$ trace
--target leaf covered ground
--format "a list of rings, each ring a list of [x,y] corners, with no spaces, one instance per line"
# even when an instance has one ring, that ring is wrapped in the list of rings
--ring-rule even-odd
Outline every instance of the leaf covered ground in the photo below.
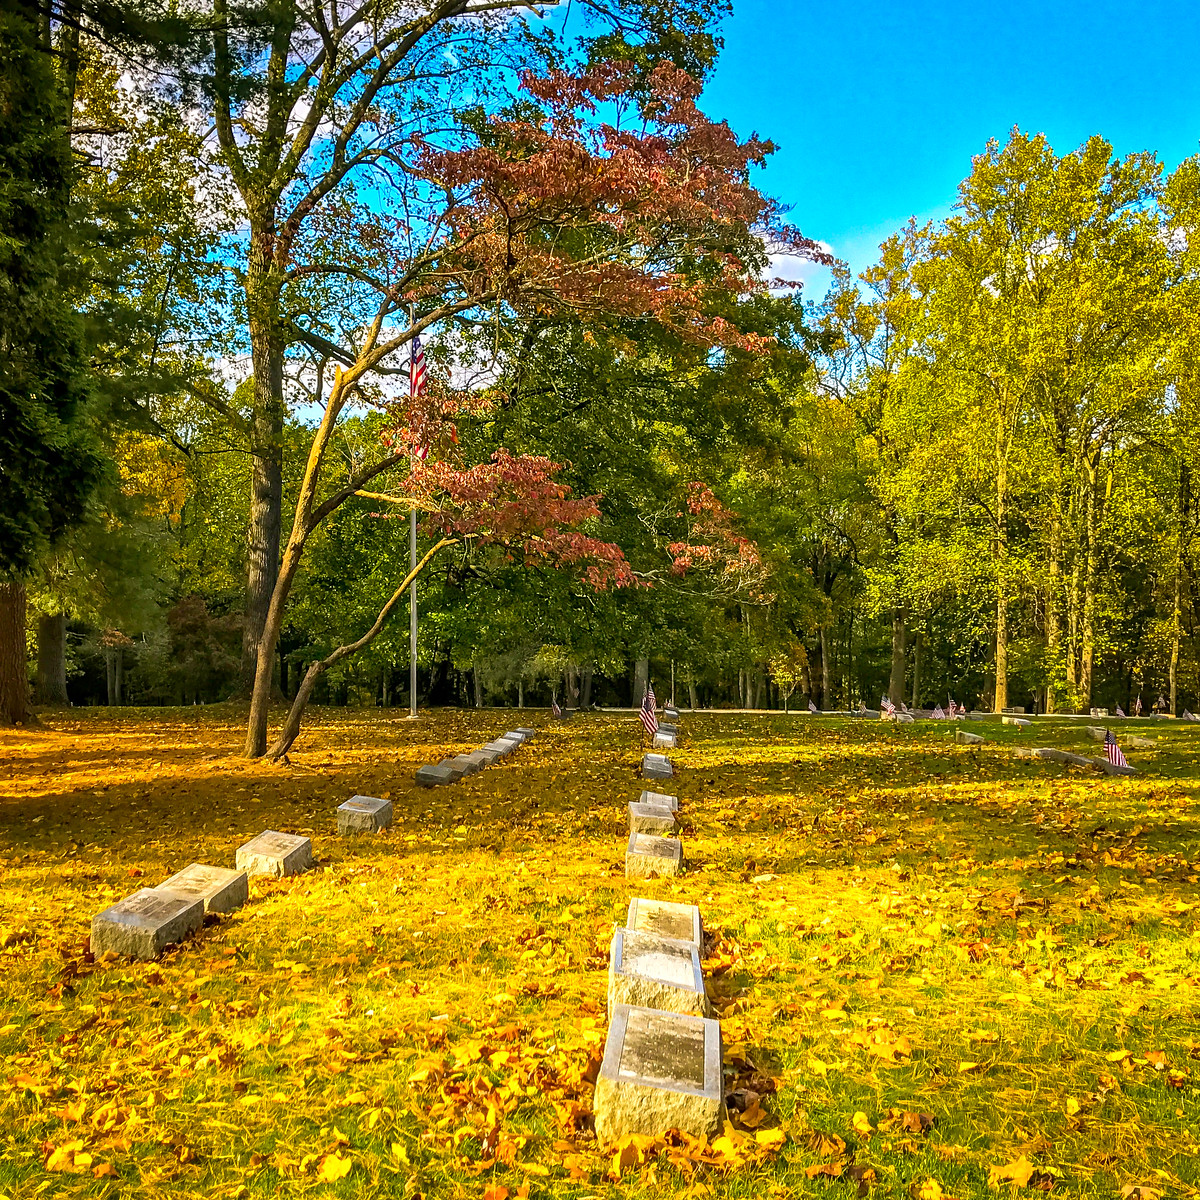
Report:
[[[638,796],[639,725],[631,714],[589,715],[549,727],[507,761],[448,789],[416,790],[412,770],[542,714],[442,712],[411,722],[378,712],[316,714],[287,769],[241,760],[238,713],[212,710],[52,716],[44,729],[0,733],[0,1196],[169,1196],[637,1197],[908,1196],[916,1200],[1037,1192],[1147,1200],[1200,1189],[1200,829],[1196,817],[1200,728],[1147,721],[1121,725],[1157,742],[1129,758],[1145,772],[1132,780],[1012,756],[1014,746],[1050,744],[1097,753],[1080,723],[1040,720],[1029,731],[983,722],[984,747],[956,747],[946,723],[905,727],[823,718],[685,713],[678,779],[688,871],[680,880],[625,883],[626,802]],[[714,1143],[637,1141],[601,1155],[588,1126],[591,1085],[605,1031],[607,943],[634,893],[699,903],[712,938],[706,968],[723,1029],[731,1121]],[[97,909],[196,860],[232,867],[236,846],[267,827],[312,835],[317,869],[292,881],[252,881],[250,903],[151,964],[91,960],[86,936]],[[351,841],[335,837],[335,805],[355,793],[390,797],[398,819],[388,834]]]

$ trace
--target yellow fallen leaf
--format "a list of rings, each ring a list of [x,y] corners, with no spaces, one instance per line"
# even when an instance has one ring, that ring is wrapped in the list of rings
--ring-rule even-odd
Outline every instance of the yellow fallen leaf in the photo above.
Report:
[[[1016,1160],[1002,1167],[992,1167],[989,1171],[989,1184],[994,1187],[1000,1182],[1008,1181],[1013,1182],[1020,1186],[1025,1186],[1035,1173],[1036,1169],[1023,1154]]]
[[[346,1177],[350,1173],[353,1164],[351,1158],[342,1155],[338,1151],[324,1157],[317,1172],[317,1179],[322,1182],[331,1183]]]
[[[765,1130],[761,1129],[756,1131],[755,1140],[759,1147],[769,1152],[774,1153],[781,1149],[788,1139],[784,1130],[777,1128]]]
[[[1081,1106],[1078,1100],[1073,1097],[1068,1097],[1065,1103],[1065,1110],[1068,1116],[1073,1116],[1079,1113]]]
[[[1122,1049],[1110,1052],[1106,1056],[1108,1062],[1118,1062],[1130,1057],[1131,1052],[1127,1049]]]
[[[959,1063],[958,1072],[961,1074],[973,1073],[985,1068],[984,1065],[978,1062],[972,1062],[964,1061]]]
[[[852,1118],[852,1127],[857,1134],[864,1137],[869,1136],[874,1130],[870,1122],[865,1113],[861,1111],[857,1111]]]

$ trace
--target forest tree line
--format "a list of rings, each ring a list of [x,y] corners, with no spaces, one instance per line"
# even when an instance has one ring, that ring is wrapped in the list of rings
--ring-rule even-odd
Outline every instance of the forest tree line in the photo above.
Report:
[[[556,34],[499,6],[368,4],[338,27],[329,4],[297,3],[199,7],[187,22],[153,6],[19,4],[5,16],[3,76],[14,96],[0,150],[15,186],[0,204],[11,288],[2,308],[8,472],[0,538],[0,708],[21,721],[29,703],[191,704],[254,697],[247,750],[264,753],[269,700],[407,704],[408,510],[422,513],[419,670],[421,703],[636,704],[647,683],[701,706],[850,708],[879,700],[1067,711],[1165,698],[1175,712],[1198,696],[1193,476],[1200,162],[1167,171],[1151,152],[1119,158],[1100,136],[1065,154],[1023,131],[980,149],[947,221],[899,229],[859,277],[837,262],[823,299],[773,284],[771,255],[824,256],[752,182],[773,147],[707,118],[697,97],[719,51],[719,4],[626,2]],[[407,377],[414,335],[423,339],[431,387],[414,401]]]

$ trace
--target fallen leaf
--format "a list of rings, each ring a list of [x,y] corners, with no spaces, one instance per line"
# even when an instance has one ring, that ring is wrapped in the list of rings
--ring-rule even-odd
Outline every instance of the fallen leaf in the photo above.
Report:
[[[343,1156],[340,1152],[336,1152],[326,1155],[321,1161],[317,1174],[317,1179],[322,1182],[331,1183],[346,1177],[350,1173],[353,1164],[351,1159],[347,1156]]]
[[[1021,1186],[1027,1185],[1037,1170],[1023,1154],[1017,1159],[1002,1167],[992,1167],[989,1171],[989,1184],[994,1187],[1000,1182],[1009,1181]]]

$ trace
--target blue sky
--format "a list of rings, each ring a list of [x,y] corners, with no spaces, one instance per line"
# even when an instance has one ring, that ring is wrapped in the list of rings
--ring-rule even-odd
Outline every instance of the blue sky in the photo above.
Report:
[[[1130,3],[1006,0],[978,4],[871,0],[733,0],[735,11],[724,27],[725,50],[702,103],[709,116],[727,119],[740,135],[756,132],[778,143],[780,149],[757,183],[792,207],[792,218],[806,234],[828,243],[857,270],[869,265],[880,241],[913,214],[922,219],[944,216],[954,203],[956,187],[990,137],[1004,138],[1013,126],[1046,134],[1059,154],[1071,150],[1093,133],[1106,137],[1119,155],[1148,148],[1170,167],[1200,150],[1200,4],[1160,0]],[[811,279],[805,295],[814,300],[823,290],[826,272]]]

